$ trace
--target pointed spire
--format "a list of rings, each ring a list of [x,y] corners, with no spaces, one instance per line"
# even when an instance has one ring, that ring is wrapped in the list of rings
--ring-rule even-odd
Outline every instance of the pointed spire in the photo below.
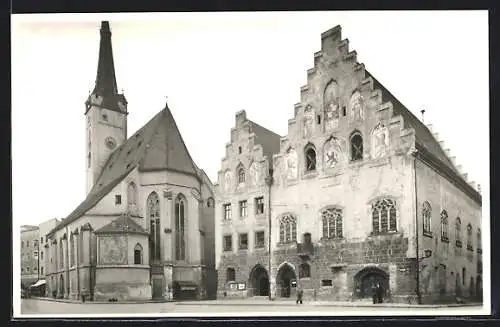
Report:
[[[100,96],[107,97],[105,96],[115,95],[118,93],[115,75],[112,47],[110,26],[108,21],[102,21],[100,32],[100,43],[97,73],[95,87],[93,93]]]

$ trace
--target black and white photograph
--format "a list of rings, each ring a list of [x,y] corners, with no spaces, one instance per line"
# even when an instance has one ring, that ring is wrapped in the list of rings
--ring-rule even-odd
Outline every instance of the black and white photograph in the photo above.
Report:
[[[470,316],[491,314],[489,83],[488,11],[356,11],[206,12],[63,14],[15,14],[11,15],[12,129],[13,312],[17,318],[147,317],[372,316]]]

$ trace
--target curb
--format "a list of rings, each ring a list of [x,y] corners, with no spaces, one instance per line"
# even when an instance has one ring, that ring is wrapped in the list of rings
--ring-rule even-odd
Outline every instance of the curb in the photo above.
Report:
[[[96,301],[88,301],[84,302],[75,300],[61,299],[46,298],[36,297],[31,297],[31,299],[33,299],[52,302],[69,303],[78,304],[128,304],[137,304],[158,303],[169,303],[174,301],[163,300],[159,300],[153,301],[154,300],[146,301],[126,301],[118,302]]]

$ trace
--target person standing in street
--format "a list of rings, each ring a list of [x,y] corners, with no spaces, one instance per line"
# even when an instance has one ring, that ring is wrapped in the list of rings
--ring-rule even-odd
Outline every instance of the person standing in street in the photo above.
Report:
[[[302,299],[303,295],[303,291],[301,288],[297,290],[297,295],[296,304],[303,304],[303,300]]]

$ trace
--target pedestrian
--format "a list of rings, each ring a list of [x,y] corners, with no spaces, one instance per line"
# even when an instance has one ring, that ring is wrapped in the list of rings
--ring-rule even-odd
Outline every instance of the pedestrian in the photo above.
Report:
[[[373,283],[371,288],[372,294],[372,300],[373,304],[374,304],[378,303],[377,290],[377,285],[374,283]]]
[[[297,295],[296,304],[303,304],[303,300],[302,299],[303,295],[303,291],[302,289],[298,289],[297,291]]]
[[[383,303],[383,289],[380,284],[381,283],[377,283],[377,299],[378,299],[377,303]]]

